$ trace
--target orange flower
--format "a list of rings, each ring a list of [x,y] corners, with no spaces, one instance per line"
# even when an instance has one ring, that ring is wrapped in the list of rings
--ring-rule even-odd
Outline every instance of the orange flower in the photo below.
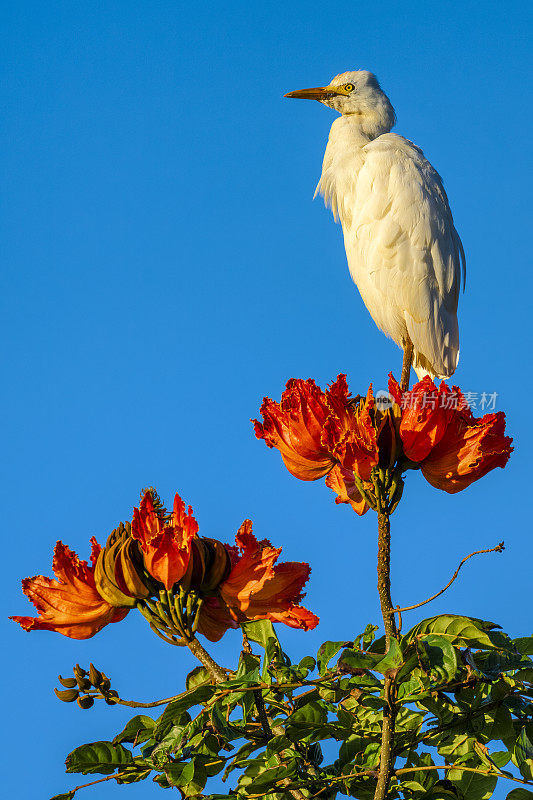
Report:
[[[451,493],[459,492],[498,466],[504,468],[512,451],[512,439],[505,435],[505,416],[503,412],[485,415],[481,418],[475,418],[459,388],[455,386],[450,390],[443,382],[439,388],[427,377],[415,385],[410,393],[402,393],[391,375],[390,390],[400,404],[407,407],[403,410],[400,431],[405,455],[411,460],[418,463],[425,478],[435,487]]]
[[[172,518],[167,521],[155,512],[151,492],[146,491],[139,508],[135,508],[132,526],[132,536],[140,542],[145,566],[149,573],[169,590],[187,571],[191,554],[191,541],[198,532],[198,525],[189,506],[187,515],[185,511],[185,505],[177,493],[175,497]]]
[[[302,597],[302,590],[310,575],[310,567],[307,563],[287,562],[275,565],[282,548],[275,548],[266,540],[258,542],[252,532],[252,522],[246,519],[236,535],[236,547],[227,546],[232,563],[232,569],[228,577],[219,587],[220,596],[238,621],[265,619],[284,623],[291,627],[309,630],[317,626],[319,620],[315,615],[298,605]]]
[[[39,612],[39,617],[14,616],[10,618],[17,622],[27,631],[39,629],[56,631],[72,639],[87,639],[94,635],[109,623],[122,621],[130,609],[118,609],[106,602],[97,592],[94,577],[94,568],[101,549],[100,545],[92,537],[91,565],[79,558],[77,554],[58,541],[54,550],[53,569],[56,579],[51,579],[41,575],[22,580],[23,591]]]
[[[389,391],[402,409],[400,428],[400,434],[405,455],[414,462],[420,462],[424,460],[435,446],[441,440],[454,413],[453,405],[457,398],[443,381],[438,389],[427,375],[408,392],[402,392],[391,372],[389,376]]]
[[[344,407],[349,397],[345,376],[340,374],[336,382],[324,393],[313,380],[289,379],[279,404],[265,397],[260,410],[264,421],[253,420],[257,438],[264,440],[269,448],[276,447],[280,452],[287,468],[294,476],[303,480],[315,480],[326,475],[335,464],[336,460],[328,446],[324,444],[322,438],[324,426],[330,414]]]
[[[369,507],[356,485],[353,471],[345,469],[338,464],[330,471],[325,480],[326,485],[334,491],[337,495],[334,503],[349,503],[354,511],[360,516],[366,513]]]

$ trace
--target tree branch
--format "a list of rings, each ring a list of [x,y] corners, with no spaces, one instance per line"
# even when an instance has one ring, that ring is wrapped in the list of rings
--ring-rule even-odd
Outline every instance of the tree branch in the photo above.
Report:
[[[386,512],[378,511],[378,589],[385,632],[386,642],[386,650],[390,648],[391,639],[397,636],[397,632],[393,606],[390,593],[390,523],[389,516]],[[383,711],[382,733],[379,772],[377,784],[373,800],[385,800],[394,768],[394,738],[396,714],[394,677],[387,673],[384,683],[384,698],[387,704]]]
[[[394,775],[398,775],[406,773],[426,771],[431,770],[455,770],[486,775],[491,775],[500,778],[505,778],[512,781],[527,785],[533,785],[532,782],[517,778],[501,771],[487,770],[466,767],[462,765],[452,765],[447,764],[443,765],[436,765],[417,767],[402,768],[395,771]]]
[[[73,788],[68,791],[74,794],[79,790],[85,788],[104,782],[117,779],[127,774],[124,770],[121,772],[112,774],[107,776]]]
[[[227,680],[228,678],[227,672],[213,659],[196,638],[186,639],[186,645],[207,670],[211,678],[214,683],[219,683]]]

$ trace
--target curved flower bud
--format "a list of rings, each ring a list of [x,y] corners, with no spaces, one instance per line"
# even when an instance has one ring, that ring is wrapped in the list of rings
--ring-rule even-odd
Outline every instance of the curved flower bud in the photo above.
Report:
[[[14,616],[10,617],[27,631],[40,629],[56,631],[72,639],[86,639],[93,636],[109,623],[122,621],[128,612],[127,608],[118,609],[101,597],[96,588],[94,576],[95,565],[101,549],[100,545],[92,538],[91,564],[79,559],[77,554],[58,541],[54,550],[53,569],[56,579],[39,576],[24,579],[22,583],[23,591],[39,612],[39,617]]]
[[[191,543],[191,555],[187,571],[180,581],[180,585],[187,591],[192,589],[201,593],[209,593],[216,589],[224,579],[228,576],[231,569],[231,563],[229,555],[223,544],[217,540],[203,537],[195,537]]]
[[[142,558],[138,542],[131,535],[131,525],[122,523],[109,536],[105,546],[98,556],[95,568],[95,584],[100,595],[110,604],[117,607],[134,607],[137,599],[142,599],[150,596],[151,592],[143,576],[144,571]]]
[[[325,423],[332,411],[331,400],[338,404],[344,387],[339,384],[340,375],[338,381],[325,393],[311,380],[289,379],[279,404],[268,398],[264,398],[260,411],[263,417],[263,423],[253,419],[256,437],[264,440],[268,447],[276,447],[280,452],[287,469],[297,478],[310,481],[323,477],[332,469],[336,461],[329,447],[323,443],[322,436]]]
[[[236,546],[228,548],[232,564],[231,572],[219,588],[220,595],[237,620],[268,619],[306,630],[314,628],[318,623],[318,617],[297,605],[303,596],[302,590],[310,575],[310,567],[307,563],[287,562],[275,565],[282,548],[275,548],[266,540],[258,542],[252,532],[252,522],[246,519],[236,535]]]
[[[146,491],[139,508],[135,508],[132,526],[132,537],[139,541],[145,566],[149,573],[168,590],[186,574],[191,554],[191,542],[198,532],[198,525],[189,506],[187,515],[185,511],[185,505],[177,493],[175,497],[173,512],[169,520],[161,518],[155,510],[151,493]]]

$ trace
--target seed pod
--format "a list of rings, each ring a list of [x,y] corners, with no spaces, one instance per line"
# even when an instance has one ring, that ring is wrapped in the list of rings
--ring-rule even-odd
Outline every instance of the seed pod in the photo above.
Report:
[[[64,678],[60,675],[59,674],[58,679],[62,686],[63,686],[67,688],[74,688],[77,684],[77,682],[75,678]]]
[[[84,691],[90,689],[92,684],[91,683],[87,678],[81,678],[81,677],[77,679],[77,684],[79,688],[79,689]]]
[[[81,668],[79,664],[76,664],[73,670],[76,677],[77,678],[82,678],[86,676],[87,675],[87,671],[82,668]]]
[[[79,694],[78,690],[71,688],[63,690],[53,689],[56,695],[61,701],[66,702],[72,702],[78,699]]]
[[[113,698],[118,698],[118,692],[115,690],[111,690],[105,693],[105,702],[109,705],[113,705],[117,704],[117,701]]]
[[[86,696],[78,697],[77,702],[80,708],[84,709],[88,709],[93,706],[94,702],[94,700],[91,696],[85,695]]]
[[[101,673],[91,662],[89,672],[89,677],[91,682],[94,687],[98,687],[102,683],[103,677]]]
[[[105,692],[106,692],[110,689],[111,683],[109,679],[104,675],[99,687],[100,691]]]

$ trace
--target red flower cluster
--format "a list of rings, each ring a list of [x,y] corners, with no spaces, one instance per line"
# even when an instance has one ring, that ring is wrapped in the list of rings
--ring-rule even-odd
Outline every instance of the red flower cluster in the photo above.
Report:
[[[90,565],[59,542],[56,546],[53,567],[56,579],[37,576],[23,580],[23,590],[40,613],[39,617],[11,617],[26,630],[40,629],[53,630],[75,639],[90,638],[109,623],[121,621],[138,598],[144,598],[164,587],[168,590],[178,587],[195,592],[203,598],[197,631],[216,642],[229,629],[249,620],[267,619],[308,631],[318,625],[318,617],[298,604],[310,573],[309,564],[290,562],[276,564],[282,548],[275,548],[266,540],[258,542],[252,534],[252,523],[247,519],[238,531],[234,546],[198,536],[198,526],[190,507],[186,514],[184,501],[176,494],[173,512],[168,520],[154,508],[152,496],[148,490],[135,510],[132,526],[122,526],[112,533],[105,548],[101,548],[94,539]]]
[[[262,422],[254,420],[256,436],[280,451],[285,464],[291,473],[302,480],[315,480],[326,475],[326,484],[337,493],[336,502],[349,503],[359,515],[369,509],[365,498],[372,489],[372,475],[375,467],[390,469],[396,466],[401,472],[408,467],[420,467],[425,477],[432,485],[451,493],[459,491],[497,466],[505,466],[512,450],[510,438],[505,436],[505,415],[501,412],[475,419],[456,386],[453,391],[460,400],[458,404],[439,402],[450,390],[443,382],[439,388],[428,378],[416,384],[410,394],[410,406],[403,410],[402,393],[397,382],[390,376],[389,390],[394,401],[389,408],[379,409],[370,387],[365,398],[350,396],[345,375],[341,375],[324,393],[312,380],[290,380],[279,404],[266,397],[261,407]]]

